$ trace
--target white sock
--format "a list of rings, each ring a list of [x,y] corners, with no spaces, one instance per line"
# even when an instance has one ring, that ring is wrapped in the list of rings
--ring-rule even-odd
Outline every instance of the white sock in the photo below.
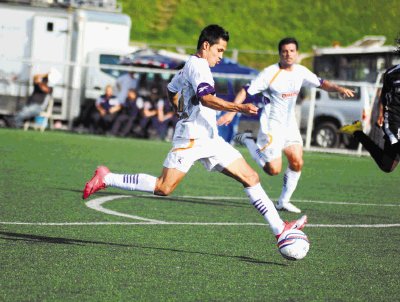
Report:
[[[278,213],[274,205],[265,192],[262,188],[260,182],[258,184],[252,187],[248,187],[244,189],[247,195],[250,199],[250,201],[260,214],[264,216],[265,220],[268,222],[273,233],[275,235],[281,234],[283,230],[285,225]]]
[[[289,202],[291,197],[297,186],[301,173],[301,171],[297,172],[292,170],[288,167],[285,172],[284,174],[282,191],[279,200],[279,204],[281,205]]]
[[[264,167],[266,163],[264,159],[263,155],[260,150],[256,143],[255,143],[253,139],[246,139],[245,142],[245,144],[251,155],[251,156],[261,168],[265,168]]]
[[[138,191],[145,192],[154,193],[157,178],[153,176],[145,174],[118,174],[110,173],[105,176],[104,180],[106,185],[107,186],[116,187],[125,190]]]

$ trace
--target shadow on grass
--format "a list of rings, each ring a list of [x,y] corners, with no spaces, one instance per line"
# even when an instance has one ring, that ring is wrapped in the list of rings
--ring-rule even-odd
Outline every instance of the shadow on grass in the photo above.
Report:
[[[245,196],[243,196],[243,200],[227,200],[223,197],[221,197],[225,199],[218,199],[218,197],[213,197],[213,200],[208,199],[199,197],[200,198],[196,198],[173,196],[159,196],[148,194],[150,195],[140,195],[130,194],[126,192],[121,193],[105,191],[100,192],[96,192],[96,194],[91,196],[91,198],[95,197],[99,197],[117,195],[131,195],[131,198],[138,198],[160,200],[160,199],[165,200],[177,202],[181,202],[195,204],[208,205],[217,206],[242,207],[249,207],[249,203],[245,202]],[[82,190],[71,189],[57,188],[57,190],[61,190],[66,191],[79,193],[81,196]]]
[[[202,252],[158,247],[145,246],[132,244],[126,244],[114,243],[99,241],[84,240],[67,238],[59,237],[52,237],[29,234],[17,233],[0,231],[0,239],[14,241],[22,241],[30,243],[45,243],[54,244],[77,245],[81,246],[90,245],[101,245],[133,248],[154,250],[158,251],[162,251],[191,254],[229,258],[249,263],[264,265],[268,265],[287,266],[286,264],[261,260],[245,256],[235,256]]]

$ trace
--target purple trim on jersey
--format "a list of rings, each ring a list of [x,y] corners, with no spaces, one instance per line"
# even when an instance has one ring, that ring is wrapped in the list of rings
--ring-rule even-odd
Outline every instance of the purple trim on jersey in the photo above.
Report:
[[[320,88],[323,84],[325,80],[321,78],[318,78],[319,82],[320,82],[320,86],[319,86]]]
[[[242,87],[246,92],[247,94],[248,92],[248,90],[250,86],[249,82],[248,84],[247,84]]]
[[[202,97],[209,94],[215,94],[215,89],[210,84],[206,83],[203,82],[198,85],[196,94],[198,97]]]
[[[263,103],[266,105],[272,102],[271,101],[268,97],[267,97],[263,95],[262,98]]]

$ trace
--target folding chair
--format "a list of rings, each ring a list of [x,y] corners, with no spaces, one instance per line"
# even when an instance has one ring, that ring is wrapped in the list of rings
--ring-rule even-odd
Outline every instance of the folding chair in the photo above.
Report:
[[[53,109],[54,101],[53,97],[51,95],[47,95],[48,101],[46,109],[39,114],[38,116],[34,117],[33,121],[29,120],[24,123],[24,130],[28,130],[31,127],[36,130],[40,129],[41,132],[45,132],[44,131],[49,125],[51,130],[53,127],[53,120],[52,113]]]

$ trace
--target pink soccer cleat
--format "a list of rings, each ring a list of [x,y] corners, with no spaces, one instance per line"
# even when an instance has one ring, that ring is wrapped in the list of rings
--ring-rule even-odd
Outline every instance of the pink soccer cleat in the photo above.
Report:
[[[282,233],[286,231],[291,229],[295,229],[300,230],[304,228],[307,223],[307,217],[308,216],[304,215],[303,216],[296,220],[290,222],[286,222],[285,220],[285,226],[281,234],[276,235],[277,240],[278,239]]]
[[[98,191],[106,188],[106,185],[104,181],[104,176],[111,172],[110,171],[107,167],[103,166],[99,166],[95,171],[94,175],[90,181],[86,183],[85,187],[83,191],[83,195],[82,198],[84,199],[88,198],[91,194],[93,194]]]

